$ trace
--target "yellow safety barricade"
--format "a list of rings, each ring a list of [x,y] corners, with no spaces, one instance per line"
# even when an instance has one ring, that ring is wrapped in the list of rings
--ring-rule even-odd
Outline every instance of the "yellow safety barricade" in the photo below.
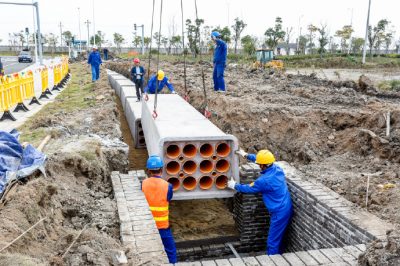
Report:
[[[0,108],[3,113],[2,118],[1,116],[0,121],[7,119],[14,121],[16,120],[14,116],[11,114],[10,110],[15,104],[15,95],[13,98],[12,82],[10,85],[9,81],[12,77],[8,75],[3,77],[0,80],[0,99],[1,101]]]
[[[52,94],[49,89],[48,86],[48,68],[46,67],[41,70],[42,92],[39,98],[40,99],[45,98],[49,99],[50,98],[46,95],[50,94],[50,95]]]

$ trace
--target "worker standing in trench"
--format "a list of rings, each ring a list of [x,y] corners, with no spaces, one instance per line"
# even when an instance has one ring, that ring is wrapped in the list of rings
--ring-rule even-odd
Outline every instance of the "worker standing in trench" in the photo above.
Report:
[[[163,161],[159,156],[153,155],[149,157],[147,162],[148,176],[142,183],[142,190],[148,203],[160,235],[170,263],[177,263],[177,258],[175,242],[169,225],[169,203],[172,199],[173,195],[173,188],[171,184],[161,178],[163,166]]]
[[[267,242],[267,255],[281,254],[283,250],[282,240],[289,224],[293,213],[291,198],[288,189],[284,172],[282,168],[276,164],[274,155],[269,150],[260,150],[256,155],[252,154],[248,154],[242,150],[235,152],[248,160],[259,165],[261,170],[261,176],[251,184],[247,185],[237,184],[232,178],[228,183],[228,187],[242,193],[249,194],[254,194],[261,193],[263,198],[264,203],[270,214],[270,225]]]
[[[211,37],[215,44],[216,44],[214,52],[214,57],[213,61],[214,69],[213,73],[214,91],[219,92],[225,92],[224,71],[226,66],[227,52],[227,47],[226,43],[222,40],[221,39],[221,35],[218,31],[213,31],[211,35]]]

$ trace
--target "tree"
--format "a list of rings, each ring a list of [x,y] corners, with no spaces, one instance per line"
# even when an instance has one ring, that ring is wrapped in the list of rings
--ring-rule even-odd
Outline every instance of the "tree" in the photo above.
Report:
[[[169,41],[170,45],[176,49],[178,49],[181,45],[181,36],[179,35],[175,35],[177,36],[172,36],[170,40]]]
[[[140,36],[135,36],[132,42],[134,46],[134,48],[138,48],[140,45],[140,48],[142,44],[142,40]]]
[[[157,32],[156,31],[153,35],[153,39],[158,49],[159,45],[160,47],[162,42],[161,41],[161,40],[163,36]]]
[[[306,36],[302,35],[299,38],[299,53],[304,54],[305,54],[306,46],[307,48],[308,38]]]
[[[310,54],[313,54],[313,49],[315,46],[314,42],[313,41],[315,37],[315,33],[318,31],[318,27],[317,27],[312,24],[309,24],[307,28],[309,32],[309,42],[308,47],[310,50]]]
[[[385,49],[385,53],[388,54],[389,52],[390,45],[392,44],[393,38],[393,32],[389,32],[385,34],[384,39]]]
[[[354,31],[351,25],[346,25],[340,30],[336,31],[335,36],[341,38],[341,51],[342,53],[346,53],[347,50],[348,52],[348,45],[347,41],[350,40],[351,36],[351,35]]]
[[[95,33],[95,37],[96,45],[99,47],[103,46],[102,45],[105,41],[105,34],[101,31],[97,31],[96,35]],[[94,45],[94,40],[93,35],[90,39],[90,44]]]
[[[234,40],[234,53],[237,54],[237,45],[240,39],[240,36],[242,32],[247,25],[247,24],[244,23],[244,21],[239,19],[240,18],[235,18],[235,24],[231,26],[233,30],[234,34],[233,36]]]
[[[148,49],[150,45],[151,41],[151,38],[149,37],[144,37],[144,42],[143,40],[146,49]]]
[[[169,39],[166,37],[162,36],[161,41],[162,45],[163,44],[165,51],[166,49],[167,54],[170,54],[170,49],[167,48],[171,47],[169,45]]]
[[[51,33],[47,35],[46,38],[50,48],[51,48],[51,54],[53,54],[55,52],[58,41],[58,36],[54,35],[56,34]]]
[[[382,37],[383,37],[386,30],[386,28],[389,24],[391,22],[387,21],[389,20],[383,19],[379,21],[378,20],[377,26],[373,27],[373,29],[370,25],[368,28],[368,42],[370,53],[371,58],[372,56],[372,50],[375,46],[375,49],[379,43],[379,48],[382,41]]]
[[[122,44],[125,40],[122,35],[118,33],[114,33],[113,35],[113,39],[115,44],[116,45],[119,52],[120,54],[121,50],[121,46]]]
[[[72,41],[72,36],[73,36],[71,32],[69,31],[64,31],[62,34],[63,37],[68,47],[71,43]]]
[[[360,53],[364,44],[364,38],[352,38],[352,50],[354,54],[356,54]]]
[[[326,30],[327,26],[325,23],[325,25],[321,25],[320,29],[319,27],[318,29],[319,35],[320,35],[318,39],[319,44],[319,48],[318,51],[320,55],[321,59],[323,55],[326,51],[325,47],[328,43],[328,38],[327,36],[328,34]]]
[[[293,30],[293,27],[289,28],[287,28],[286,33],[286,54],[289,55],[290,55],[290,40],[291,34]]]
[[[186,20],[187,34],[189,45],[189,47],[195,58],[199,54],[200,50],[199,48],[200,38],[200,28],[204,21],[203,19],[196,19],[194,24],[193,25],[191,21],[192,20],[188,19]]]
[[[253,37],[249,35],[245,35],[241,40],[241,44],[245,53],[250,56],[254,55],[254,54],[256,50],[256,46],[257,38]]]
[[[285,36],[285,31],[283,31],[282,26],[282,19],[279,17],[278,16],[275,20],[275,26],[267,29],[265,33],[263,34],[267,37],[266,42],[267,46],[272,49],[274,50],[277,46],[280,40],[281,42]]]

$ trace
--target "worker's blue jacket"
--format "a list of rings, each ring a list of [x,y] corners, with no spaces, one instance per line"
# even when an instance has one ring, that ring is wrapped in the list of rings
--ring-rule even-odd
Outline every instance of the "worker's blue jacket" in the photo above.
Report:
[[[291,208],[291,200],[283,170],[280,166],[274,164],[267,169],[261,172],[261,176],[254,182],[249,185],[236,184],[235,188],[238,192],[254,194],[258,193],[262,193],[263,200],[269,212],[272,213]],[[246,158],[250,161],[255,162],[255,154],[249,154]]]
[[[216,46],[214,52],[214,56],[213,63],[219,65],[224,65],[226,64],[227,52],[227,46],[225,42],[220,39],[216,39]]]
[[[89,56],[88,59],[88,64],[92,65],[93,66],[98,66],[103,63],[102,62],[100,54],[98,51],[92,51]]]
[[[155,94],[156,88],[156,82],[158,82],[156,75],[153,75],[150,79],[144,91],[145,93],[154,94]],[[165,86],[167,86],[170,91],[173,92],[175,91],[174,88],[171,83],[168,82],[168,78],[166,77],[164,77],[160,82],[159,80],[159,85],[157,93],[160,93],[164,87]]]

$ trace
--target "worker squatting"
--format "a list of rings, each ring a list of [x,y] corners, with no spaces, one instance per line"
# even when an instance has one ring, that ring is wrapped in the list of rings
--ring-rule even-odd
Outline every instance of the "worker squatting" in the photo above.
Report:
[[[250,161],[258,164],[261,170],[261,175],[252,183],[248,185],[237,184],[232,178],[227,184],[228,188],[235,190],[241,193],[252,194],[262,194],[263,201],[270,214],[270,225],[268,234],[266,255],[282,254],[284,248],[282,242],[293,213],[291,198],[288,189],[284,172],[282,168],[276,164],[274,155],[269,150],[262,150],[256,154],[248,154],[241,149],[235,152]],[[142,186],[143,191],[157,226],[166,252],[170,263],[176,263],[177,259],[176,246],[169,225],[169,203],[173,196],[173,188],[171,184],[161,178],[163,170],[163,161],[158,155],[151,155],[147,162],[148,178],[143,181]]]
[[[144,86],[144,77],[145,71],[144,67],[140,65],[140,60],[135,57],[133,66],[130,73],[131,79],[136,84],[136,89],[137,101],[140,101],[142,94],[154,94],[155,92],[160,93],[165,86],[169,89],[171,93],[176,93],[173,86],[168,80],[164,72],[160,70],[150,78],[145,89]],[[215,44],[213,64],[214,69],[213,74],[214,91],[219,92],[225,92],[224,72],[226,67],[227,53],[227,44],[221,39],[221,35],[218,31],[211,32],[211,38]],[[98,80],[100,75],[100,66],[102,62],[100,54],[96,45],[94,45],[93,50],[89,55],[87,63],[91,65],[92,75],[92,81],[94,82]]]

